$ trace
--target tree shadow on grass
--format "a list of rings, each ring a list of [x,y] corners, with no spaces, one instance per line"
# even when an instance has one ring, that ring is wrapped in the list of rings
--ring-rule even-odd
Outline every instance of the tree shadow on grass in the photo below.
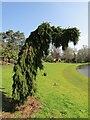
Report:
[[[29,96],[25,102],[24,104],[20,104],[19,101],[13,100],[12,102],[12,98],[8,97],[7,98],[7,93],[3,91],[2,92],[3,88],[0,92],[0,98],[1,96],[0,103],[2,103],[2,108],[0,109],[2,112],[0,113],[2,113],[1,117],[4,118],[27,118],[31,115],[37,113],[35,112],[39,112],[38,111],[42,106],[41,102],[40,102],[34,98]]]
[[[17,104],[18,104],[18,101],[11,101],[13,100],[5,95],[8,93],[1,91],[0,92],[0,99],[1,97],[0,101],[1,105],[0,110],[3,112],[8,112],[13,113],[17,110],[15,109]]]

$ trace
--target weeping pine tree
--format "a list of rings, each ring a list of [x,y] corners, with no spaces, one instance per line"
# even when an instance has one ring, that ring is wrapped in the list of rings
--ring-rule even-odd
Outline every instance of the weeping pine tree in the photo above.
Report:
[[[59,27],[51,26],[50,25],[50,24],[46,22],[47,23],[43,23],[40,25],[38,27],[35,31],[31,32],[30,36],[26,39],[25,43],[20,51],[18,55],[18,59],[16,64],[14,66],[13,84],[12,87],[12,98],[15,99],[19,100],[20,102],[24,102],[24,101],[27,97],[28,96],[33,96],[36,91],[36,79],[38,68],[41,69],[43,69],[42,58],[43,57],[46,55],[48,55],[49,44],[51,43],[57,48],[62,46],[63,51],[64,50],[68,47],[68,43],[71,42],[73,42],[75,46],[76,45],[79,39],[80,33],[78,29],[76,27],[74,28],[63,29]]]

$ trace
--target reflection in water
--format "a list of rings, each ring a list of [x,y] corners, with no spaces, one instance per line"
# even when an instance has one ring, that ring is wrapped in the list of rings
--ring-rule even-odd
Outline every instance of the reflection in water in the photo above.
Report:
[[[79,72],[84,75],[90,78],[89,70],[90,68],[90,64],[87,65],[82,66],[81,65],[78,69]]]

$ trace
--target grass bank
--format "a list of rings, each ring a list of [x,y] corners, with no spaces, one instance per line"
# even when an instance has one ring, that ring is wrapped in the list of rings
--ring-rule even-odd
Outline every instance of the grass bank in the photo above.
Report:
[[[81,64],[55,63],[44,63],[45,69],[46,74],[47,72],[47,76],[43,76],[43,72],[38,71],[37,82],[37,92],[35,96],[43,105],[43,106],[38,113],[34,114],[31,116],[29,117],[36,118],[84,118],[88,117],[88,78],[80,74],[76,69],[77,66]],[[13,71],[12,70],[13,66],[11,65],[9,66],[3,66],[2,69],[2,91],[5,92],[6,92],[6,96],[11,97],[11,93],[12,79]]]

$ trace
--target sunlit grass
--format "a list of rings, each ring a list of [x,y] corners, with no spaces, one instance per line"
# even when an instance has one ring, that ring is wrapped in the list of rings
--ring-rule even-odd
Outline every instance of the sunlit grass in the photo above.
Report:
[[[80,74],[76,69],[76,67],[80,64],[56,63],[44,63],[45,68],[44,70],[47,74],[47,76],[43,76],[43,70],[41,73],[39,70],[38,74],[36,82],[37,82],[37,92],[35,96],[40,101],[42,102],[43,106],[38,113],[34,114],[31,116],[29,117],[42,118],[80,118],[84,118],[88,117],[88,78],[83,75]],[[3,66],[2,71],[2,87],[5,88],[3,91],[7,92],[7,96],[11,97],[12,85],[12,77],[13,73],[12,68],[14,66]]]

